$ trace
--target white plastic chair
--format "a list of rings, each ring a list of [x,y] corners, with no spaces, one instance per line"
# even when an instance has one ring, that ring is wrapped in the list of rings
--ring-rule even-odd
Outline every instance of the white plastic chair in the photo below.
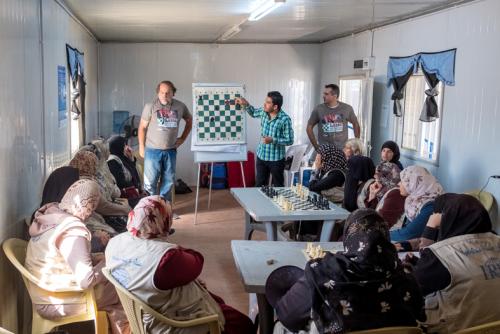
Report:
[[[298,145],[289,146],[285,156],[288,157],[292,156],[293,157],[290,169],[285,171],[285,186],[287,187],[291,186],[295,173],[300,173],[300,165],[308,146],[307,144],[302,144]]]

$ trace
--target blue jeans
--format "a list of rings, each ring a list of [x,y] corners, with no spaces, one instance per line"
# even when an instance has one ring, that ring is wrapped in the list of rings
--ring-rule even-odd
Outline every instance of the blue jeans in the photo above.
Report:
[[[166,150],[147,148],[145,148],[144,171],[144,189],[151,195],[158,195],[158,194],[166,200],[171,201],[172,197],[171,191],[175,181],[176,165],[176,149],[170,149]],[[160,179],[160,185],[157,184]]]

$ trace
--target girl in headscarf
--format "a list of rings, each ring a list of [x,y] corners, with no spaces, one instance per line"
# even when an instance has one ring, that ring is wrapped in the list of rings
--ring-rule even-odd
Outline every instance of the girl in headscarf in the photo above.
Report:
[[[400,175],[401,179],[400,186],[400,192],[402,196],[406,196],[405,203],[405,221],[402,228],[390,232],[391,240],[396,241],[403,241],[421,237],[428,219],[433,212],[435,198],[444,192],[442,187],[432,174],[424,168],[420,166],[410,166],[403,170]]]
[[[343,151],[332,144],[323,144],[318,147],[315,164],[317,169],[314,171],[308,186],[311,191],[318,192],[330,189],[334,187],[339,187],[343,185],[345,181],[345,173],[347,169],[347,162]]]
[[[500,308],[498,304],[500,297],[499,253],[500,247],[500,237],[493,233],[489,214],[480,202],[472,196],[463,194],[443,194],[436,199],[436,219],[430,220],[428,227],[434,229],[434,237],[430,235],[436,242],[420,251],[420,257],[415,266],[414,274],[426,299],[426,311],[427,319],[424,323],[430,333],[454,333],[462,329],[494,321],[500,319]]]
[[[356,155],[347,160],[347,174],[344,189],[344,207],[351,212],[358,208],[357,201],[359,190],[363,188],[364,183],[372,178],[375,171],[375,167],[372,160],[366,156]]]
[[[376,210],[384,219],[388,224],[390,228],[396,224],[401,218],[404,213],[404,208],[405,198],[400,193],[398,185],[400,181],[400,169],[396,164],[389,162],[383,162],[376,166],[374,180],[369,187],[369,194],[365,200],[365,206]]]
[[[389,140],[384,143],[381,148],[381,158],[382,162],[391,162],[395,164],[399,167],[400,170],[403,170],[403,167],[400,161],[400,151],[399,147],[396,142]]]
[[[416,326],[416,319],[420,319],[423,303],[422,296],[413,277],[405,273],[394,246],[390,243],[387,224],[373,209],[359,209],[348,217],[344,230],[344,252],[333,254],[328,251],[324,257],[310,260],[306,265],[304,276],[300,277],[288,290],[280,288],[285,293],[281,296],[273,294],[274,286],[279,281],[280,267],[272,273],[266,284],[266,295],[271,305],[275,307],[278,318],[288,330],[297,331],[303,329],[308,322],[310,314],[319,333],[343,333],[356,330],[361,330],[392,326]]]
[[[108,140],[110,155],[107,162],[110,170],[114,177],[118,186],[122,192],[122,196],[123,196],[129,199],[129,203],[132,207],[136,205],[140,198],[143,189],[137,169],[135,165],[136,160],[132,153],[131,148],[127,145],[127,141],[123,136],[115,135]]]
[[[144,197],[130,213],[127,228],[129,233],[122,233],[111,240],[106,250],[106,261],[112,275],[127,289],[154,309],[168,317],[175,320],[188,320],[212,314],[219,314],[219,324],[226,334],[239,333],[245,334],[254,332],[253,325],[245,315],[225,304],[223,300],[216,296],[211,294],[198,279],[203,267],[203,255],[193,250],[185,249],[168,241],[169,232],[172,222],[172,210],[170,204],[165,202],[159,195]],[[148,333],[172,333],[189,334],[206,333],[209,328],[205,325],[183,329],[170,327],[146,314],[143,318],[144,326]]]
[[[98,309],[108,312],[113,333],[129,333],[128,322],[114,289],[105,279],[100,270],[105,264],[102,257],[90,253],[90,245],[91,235],[84,222],[93,212],[97,206],[99,199],[99,189],[95,181],[83,179],[77,181],[71,185],[62,199],[60,204],[53,202],[42,206],[35,215],[35,219],[29,229],[30,239],[28,245],[25,265],[29,271],[41,281],[47,287],[56,289],[73,288],[78,288],[82,289],[95,288]],[[53,319],[63,316],[79,314],[85,312],[86,304],[84,300],[75,300],[75,298],[53,300],[38,289],[31,289],[35,311],[45,318]]]

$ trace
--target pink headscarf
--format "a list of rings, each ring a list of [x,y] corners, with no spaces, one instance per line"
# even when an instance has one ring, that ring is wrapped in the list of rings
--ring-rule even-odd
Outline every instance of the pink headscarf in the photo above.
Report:
[[[172,209],[170,203],[166,202],[158,195],[142,198],[132,211],[129,214],[128,218],[127,229],[132,235],[136,236],[141,229],[142,233],[138,237],[145,239],[151,239],[168,236],[169,229],[172,223]]]
[[[72,184],[66,192],[59,205],[60,209],[84,221],[93,213],[97,206],[100,198],[99,187],[95,181],[87,179],[81,179]]]
[[[405,212],[406,216],[409,220],[413,220],[418,214],[423,206],[427,203],[434,200],[438,196],[444,193],[443,188],[432,174],[426,169],[420,166],[409,166],[400,172],[401,181],[404,187],[409,194],[405,201]]]

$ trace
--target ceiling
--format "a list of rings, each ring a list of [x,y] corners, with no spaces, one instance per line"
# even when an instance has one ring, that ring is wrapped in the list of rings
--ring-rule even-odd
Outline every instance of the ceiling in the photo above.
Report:
[[[209,43],[216,42],[221,35],[232,27],[239,24],[243,30],[226,42],[233,43],[262,42],[267,43],[319,43],[375,27],[460,4],[472,0],[289,0],[259,21],[246,21],[257,0],[58,0],[67,6],[101,42],[200,42]]]

